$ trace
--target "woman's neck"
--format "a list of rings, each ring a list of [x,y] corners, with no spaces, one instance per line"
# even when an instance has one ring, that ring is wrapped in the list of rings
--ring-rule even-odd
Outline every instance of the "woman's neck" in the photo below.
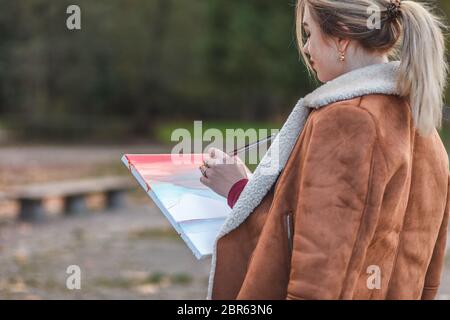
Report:
[[[376,64],[388,63],[389,61],[388,56],[386,55],[366,55],[364,56],[347,60],[348,61],[347,63],[346,72],[348,72],[371,65]]]

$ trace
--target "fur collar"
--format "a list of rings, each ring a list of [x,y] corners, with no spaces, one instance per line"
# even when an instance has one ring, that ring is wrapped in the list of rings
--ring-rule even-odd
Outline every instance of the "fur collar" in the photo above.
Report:
[[[259,204],[274,184],[285,165],[300,134],[312,108],[319,108],[335,102],[351,99],[370,94],[377,94],[398,95],[397,84],[397,72],[400,61],[394,61],[388,63],[372,65],[349,72],[321,86],[303,98],[299,100],[265,155],[256,169],[252,177],[244,189],[230,214],[224,223],[216,239],[212,257],[207,299],[211,299],[216,261],[216,250],[217,240],[241,225]]]

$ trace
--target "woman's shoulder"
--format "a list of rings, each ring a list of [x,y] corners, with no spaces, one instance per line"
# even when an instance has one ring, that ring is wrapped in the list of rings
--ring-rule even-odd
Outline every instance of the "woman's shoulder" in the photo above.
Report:
[[[332,126],[343,129],[348,126],[356,126],[355,130],[367,130],[372,128],[376,131],[385,131],[391,134],[400,134],[410,130],[411,118],[410,107],[406,99],[394,95],[378,94],[370,94],[347,100],[338,101],[314,110],[311,115],[311,120],[312,124],[318,126],[319,123],[323,125]]]
[[[337,140],[341,139],[348,144],[365,146],[364,141],[370,141],[378,144],[378,148],[385,157],[389,158],[389,153],[394,158],[399,158],[406,159],[411,150],[411,137],[414,133],[413,125],[408,103],[403,99],[397,96],[381,94],[371,94],[347,100],[336,102],[315,110],[311,113],[309,138],[320,137],[322,142],[320,143],[333,143]]]
[[[374,121],[372,116],[366,109],[361,107],[361,104],[363,97],[353,98],[353,99],[338,101],[314,110],[311,114],[311,124],[314,130],[333,130],[337,133],[344,131],[350,127],[356,126],[358,128],[362,129],[362,125],[366,130],[374,126]]]
[[[437,130],[427,137],[419,137],[412,118],[410,106],[406,99],[394,95],[374,94],[336,102],[315,110],[311,114],[309,133],[307,139],[322,144],[336,144],[336,141],[344,141],[348,145],[363,147],[372,145],[363,142],[369,141],[376,144],[388,167],[396,168],[403,163],[409,162],[413,152],[422,158],[432,157],[434,163],[448,167],[448,157]],[[420,148],[421,152],[414,152]]]
[[[365,109],[361,107],[361,97],[354,99],[336,102],[322,107],[311,112],[306,129],[305,138],[305,143],[309,145],[313,145],[320,149],[335,148],[339,145],[339,148],[349,148],[353,150],[359,149],[370,148],[377,139],[377,128],[373,116]]]

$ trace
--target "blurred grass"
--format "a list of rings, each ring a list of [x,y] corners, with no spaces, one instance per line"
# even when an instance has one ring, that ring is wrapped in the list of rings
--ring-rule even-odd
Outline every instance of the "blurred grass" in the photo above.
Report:
[[[448,153],[450,150],[450,122],[444,122],[442,127],[440,131],[439,132],[440,135],[444,145]]]
[[[242,129],[245,131],[249,129],[254,129],[259,131],[261,129],[267,129],[270,135],[270,129],[280,129],[282,124],[283,123],[271,122],[251,122],[229,121],[202,121],[202,133],[204,134],[206,130],[211,129],[218,129],[222,133],[223,137],[226,137],[226,129]],[[192,138],[194,135],[194,122],[184,121],[178,121],[176,122],[166,122],[156,127],[155,134],[156,140],[161,143],[162,143],[171,145],[179,141],[172,141],[171,136],[174,130],[182,128],[188,130]],[[242,135],[238,135],[238,137],[242,137]],[[260,136],[262,137],[257,138],[264,138],[264,136]]]
[[[256,130],[256,140],[264,138],[271,134],[271,129],[280,129],[283,123],[278,121],[268,122],[253,122],[231,121],[202,121],[202,127],[201,134],[205,134],[208,129],[218,129],[224,139],[224,146],[218,148],[225,150],[227,141],[234,140],[233,145],[237,148],[241,147],[248,143],[252,143],[253,139],[245,134],[248,129]],[[172,133],[177,129],[186,129],[189,133],[191,138],[194,138],[194,122],[182,121],[177,122],[167,122],[156,127],[155,134],[157,142],[172,146],[181,142],[181,140],[175,141],[171,140]],[[252,163],[248,163],[250,159],[248,155],[241,154],[240,158],[246,160],[248,168],[253,172],[258,164]],[[208,145],[214,141],[203,141],[202,151]],[[233,130],[242,129],[242,130],[235,133],[231,132],[226,133],[228,128]],[[239,144],[234,144],[239,140]],[[264,130],[261,133],[260,130]]]

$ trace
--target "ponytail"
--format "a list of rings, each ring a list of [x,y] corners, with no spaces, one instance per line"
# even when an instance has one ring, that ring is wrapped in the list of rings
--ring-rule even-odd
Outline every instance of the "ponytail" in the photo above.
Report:
[[[414,124],[421,136],[426,136],[431,134],[435,128],[441,128],[444,90],[446,85],[448,67],[445,55],[445,41],[442,30],[445,26],[424,4],[411,1],[401,1],[401,16],[403,33],[400,54],[401,63],[399,69],[398,87],[401,95],[409,98]]]

